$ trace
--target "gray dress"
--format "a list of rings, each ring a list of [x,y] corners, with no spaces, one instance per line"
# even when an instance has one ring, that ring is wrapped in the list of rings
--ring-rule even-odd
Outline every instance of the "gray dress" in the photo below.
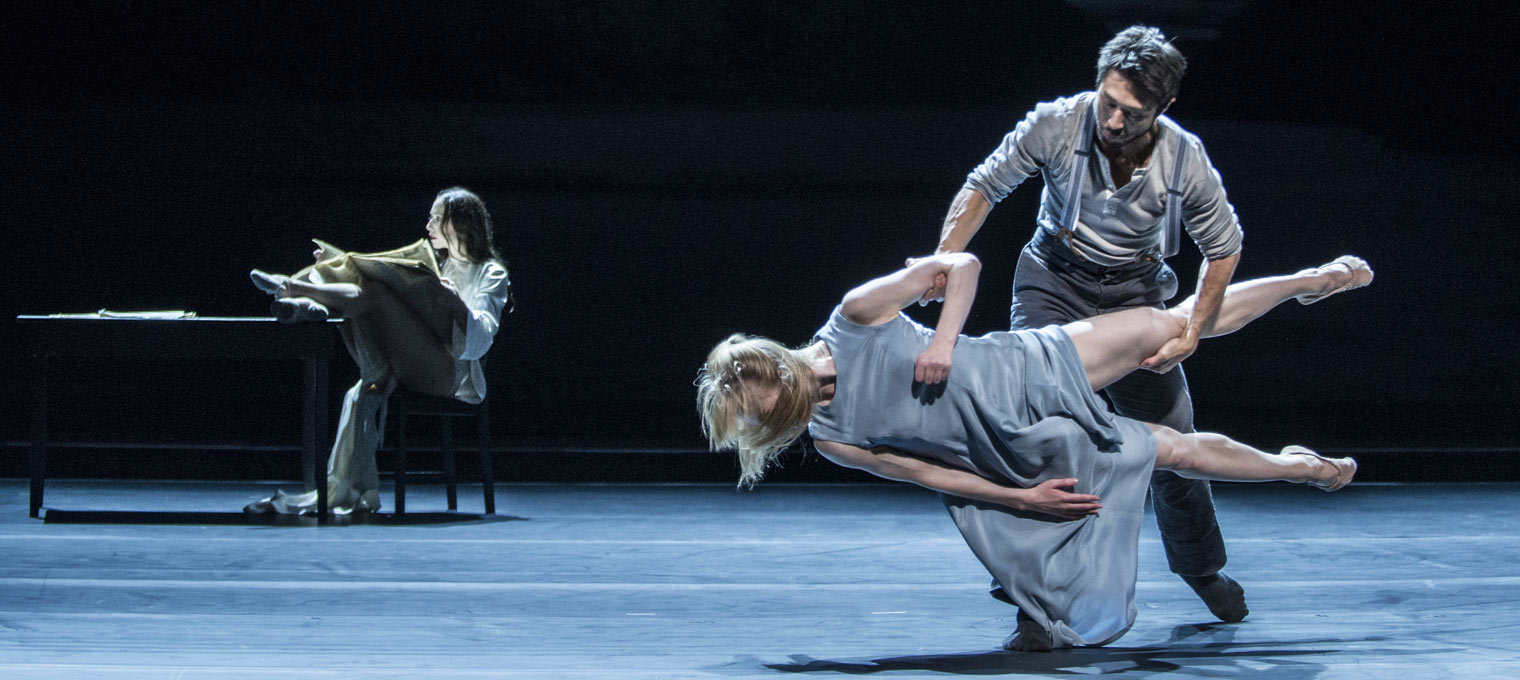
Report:
[[[1051,478],[1078,477],[1075,492],[1099,494],[1103,507],[1099,514],[1071,522],[946,495],[949,512],[974,553],[1024,613],[1051,631],[1055,647],[1105,644],[1121,636],[1133,624],[1138,535],[1157,445],[1147,426],[1113,414],[1091,388],[1071,339],[1058,326],[958,338],[949,381],[929,388],[913,381],[914,363],[934,333],[902,314],[880,326],[862,326],[846,320],[837,307],[817,336],[832,352],[837,372],[836,392],[830,404],[816,407],[808,430],[814,438],[869,448],[885,446],[970,471],[999,482],[1028,488]]]

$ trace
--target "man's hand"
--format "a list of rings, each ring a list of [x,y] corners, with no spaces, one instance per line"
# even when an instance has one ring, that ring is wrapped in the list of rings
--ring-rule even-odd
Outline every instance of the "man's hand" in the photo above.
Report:
[[[921,306],[926,306],[931,302],[942,302],[945,294],[945,290],[948,280],[944,273],[937,273],[934,279],[933,286],[926,291],[920,299],[918,304]],[[922,258],[916,258],[910,257],[905,262],[905,267],[910,267]]]
[[[1064,490],[1072,488],[1078,481],[1076,478],[1049,479],[1026,491],[1021,510],[1033,511],[1051,515],[1065,519],[1077,519],[1089,515],[1097,515],[1101,506],[1099,497],[1091,494],[1079,494]]]
[[[927,384],[935,384],[943,382],[947,379],[951,369],[953,352],[953,343],[943,343],[931,341],[929,347],[919,354],[915,362],[915,370],[914,375],[915,381]]]
[[[1157,373],[1165,373],[1173,369],[1196,350],[1198,342],[1196,337],[1185,333],[1184,335],[1174,338],[1165,343],[1156,353],[1142,362],[1141,367]]]

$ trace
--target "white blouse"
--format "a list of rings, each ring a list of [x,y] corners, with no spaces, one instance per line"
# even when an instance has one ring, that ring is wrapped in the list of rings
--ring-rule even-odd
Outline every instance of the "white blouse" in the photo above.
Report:
[[[463,328],[456,324],[453,328],[452,352],[456,362],[455,376],[456,382],[455,398],[468,403],[481,403],[486,393],[486,382],[479,362],[490,348],[500,325],[500,317],[508,299],[509,283],[507,270],[495,261],[471,264],[449,259],[440,265],[441,274],[456,286],[470,313]]]

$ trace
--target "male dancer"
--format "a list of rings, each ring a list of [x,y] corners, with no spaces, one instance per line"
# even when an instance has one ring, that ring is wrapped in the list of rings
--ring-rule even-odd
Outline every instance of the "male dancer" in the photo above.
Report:
[[[1198,140],[1163,114],[1174,100],[1187,62],[1156,28],[1133,26],[1117,34],[1099,52],[1096,90],[1037,105],[969,177],[953,201],[941,231],[937,253],[963,251],[994,205],[1025,179],[1039,172],[1045,182],[1034,237],[1020,254],[1014,279],[1011,325],[1015,330],[1064,323],[1130,307],[1159,306],[1177,292],[1176,274],[1162,261],[1174,253],[1183,227],[1207,258],[1199,277],[1196,304],[1183,334],[1165,345],[1141,365],[1152,372],[1135,372],[1105,390],[1118,413],[1142,421],[1162,424],[1185,433],[1193,431],[1193,410],[1180,365],[1212,324],[1240,256],[1242,232],[1216,172]],[[1227,559],[1207,483],[1158,470],[1152,478],[1152,499],[1170,565],[1222,621],[1237,622],[1248,614],[1242,587],[1220,571]]]

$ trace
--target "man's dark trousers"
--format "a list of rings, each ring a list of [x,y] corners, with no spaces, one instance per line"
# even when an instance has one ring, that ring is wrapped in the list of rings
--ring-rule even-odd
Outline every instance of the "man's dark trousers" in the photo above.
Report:
[[[1160,307],[1177,292],[1176,275],[1164,263],[1147,261],[1116,267],[1102,267],[1083,261],[1055,237],[1038,230],[1035,238],[1022,250],[1015,272],[1010,322],[1014,330],[1071,322],[1110,312],[1139,307]],[[1184,576],[1208,576],[1222,569],[1227,559],[1207,480],[1187,480],[1169,471],[1154,471],[1151,486],[1154,509],[1171,571]],[[1104,390],[1118,414],[1143,422],[1163,425],[1185,433],[1193,432],[1193,410],[1183,369],[1180,365],[1163,375],[1138,369]]]

